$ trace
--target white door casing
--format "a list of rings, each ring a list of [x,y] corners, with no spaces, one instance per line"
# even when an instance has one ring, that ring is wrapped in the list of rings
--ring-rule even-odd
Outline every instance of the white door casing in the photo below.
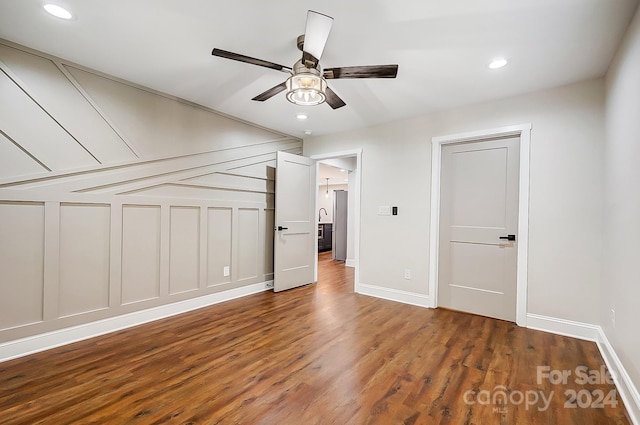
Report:
[[[315,257],[317,242],[317,227],[315,209],[316,183],[315,175],[316,171],[315,161],[306,157],[277,151],[275,203],[274,268],[274,291],[278,292],[315,282]]]
[[[312,155],[310,158],[316,161],[316,172],[318,172],[318,167],[317,163],[322,160],[341,158],[356,157],[356,167],[349,179],[353,178],[353,189],[349,189],[353,191],[353,209],[348,212],[353,218],[353,232],[350,238],[353,242],[354,259],[352,265],[354,268],[354,292],[361,293],[359,261],[360,255],[360,215],[361,201],[360,197],[361,189],[362,148],[356,149],[334,152]],[[315,272],[315,278],[317,281],[317,255],[316,255]],[[316,204],[315,212],[318,210],[318,205]],[[316,254],[317,254],[317,241],[316,244]],[[351,181],[348,183],[351,185]]]
[[[518,205],[518,184],[519,148],[518,137],[512,137],[444,145],[442,149],[441,185],[438,282],[439,306],[510,321],[516,321],[516,280]],[[506,239],[512,234],[513,240]]]
[[[441,179],[441,169],[442,147],[448,144],[482,140],[510,136],[517,136],[520,145],[519,160],[519,179],[518,222],[517,239],[518,247],[517,251],[516,292],[516,323],[520,326],[527,326],[528,251],[529,226],[529,166],[531,130],[531,123],[437,137],[432,138],[432,152],[431,163],[432,167],[431,186],[431,207],[429,253],[429,306],[433,308],[439,306],[438,281],[439,272],[438,268],[440,251],[439,245]]]

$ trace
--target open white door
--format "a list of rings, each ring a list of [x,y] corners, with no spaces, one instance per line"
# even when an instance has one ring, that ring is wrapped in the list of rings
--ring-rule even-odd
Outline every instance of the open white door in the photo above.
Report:
[[[317,226],[315,210],[315,199],[317,190],[315,175],[315,161],[302,156],[277,151],[275,203],[274,267],[274,291],[278,292],[314,282],[315,255],[317,242]]]

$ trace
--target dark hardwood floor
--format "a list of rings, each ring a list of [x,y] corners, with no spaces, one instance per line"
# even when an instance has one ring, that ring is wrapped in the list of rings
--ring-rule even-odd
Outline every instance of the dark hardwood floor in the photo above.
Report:
[[[596,371],[604,364],[594,343],[521,328],[507,322],[439,309],[431,310],[353,294],[353,270],[331,260],[330,253],[321,255],[319,283],[281,293],[265,292],[0,364],[0,424],[304,424],[629,424],[620,398],[616,407],[611,406],[612,398],[603,399],[604,408],[591,405],[615,388],[609,384],[576,382],[576,367]],[[538,366],[572,373],[565,384],[538,377]]]

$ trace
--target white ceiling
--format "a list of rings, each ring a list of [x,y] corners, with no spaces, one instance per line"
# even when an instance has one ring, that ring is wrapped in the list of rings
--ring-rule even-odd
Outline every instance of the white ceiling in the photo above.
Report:
[[[431,112],[552,87],[604,75],[639,0],[339,0],[218,1],[204,0],[50,0],[65,6],[77,16],[68,22],[47,15],[42,8],[43,0],[0,0],[0,37],[151,88],[207,106],[221,112],[301,138],[305,129],[316,135],[327,134],[425,114]],[[335,20],[321,63],[323,67],[384,64],[400,64],[397,80],[331,80],[330,85],[348,106],[334,111],[327,105],[301,108],[287,102],[283,93],[263,103],[249,99],[286,80],[286,73],[210,56],[214,47],[290,66],[301,56],[295,45],[296,37],[304,32],[307,9],[333,16]],[[493,71],[486,68],[489,60],[502,55],[511,61],[505,68]],[[310,118],[300,123],[294,115],[305,111]]]
[[[329,179],[328,184],[331,185],[346,185],[348,182],[348,172],[346,169],[337,167],[327,164],[320,162],[319,167],[318,180],[318,184],[323,187],[327,182],[327,178]]]

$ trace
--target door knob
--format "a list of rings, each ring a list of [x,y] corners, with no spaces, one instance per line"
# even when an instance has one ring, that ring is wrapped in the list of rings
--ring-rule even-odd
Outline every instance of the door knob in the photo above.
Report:
[[[280,231],[284,230],[288,230],[288,228],[287,227],[279,226],[274,230]]]
[[[501,236],[498,238],[504,240],[515,241],[516,239],[516,235],[510,234],[506,236]]]

